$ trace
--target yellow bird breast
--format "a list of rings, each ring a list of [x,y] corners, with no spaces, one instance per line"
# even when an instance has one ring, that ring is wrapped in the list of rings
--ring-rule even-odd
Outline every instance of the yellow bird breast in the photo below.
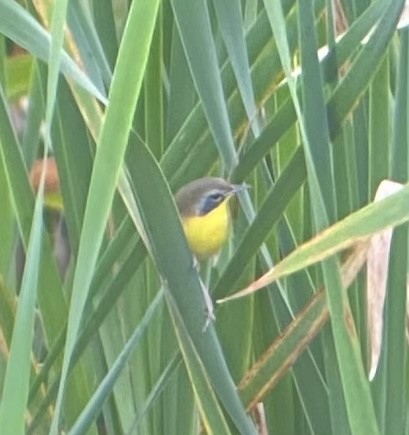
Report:
[[[229,217],[227,201],[223,201],[218,207],[205,215],[201,216],[184,217],[183,222],[183,226],[190,248],[196,257],[201,260],[216,254],[220,249],[227,239],[229,234]]]

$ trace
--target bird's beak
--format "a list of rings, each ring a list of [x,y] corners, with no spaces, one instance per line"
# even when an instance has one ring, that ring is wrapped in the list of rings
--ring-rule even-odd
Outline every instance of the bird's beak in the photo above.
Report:
[[[245,183],[240,184],[234,185],[233,186],[232,194],[236,194],[243,191],[248,189],[252,187],[251,186]]]

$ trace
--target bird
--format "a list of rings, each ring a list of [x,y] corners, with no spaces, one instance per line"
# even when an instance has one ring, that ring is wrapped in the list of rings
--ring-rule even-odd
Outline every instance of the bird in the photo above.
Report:
[[[63,206],[57,164],[54,157],[46,157],[48,158],[35,160],[30,171],[30,183],[35,193],[37,193],[39,187],[41,175],[44,165],[46,165],[46,173],[44,189],[44,205],[46,208],[60,212],[63,210]]]
[[[45,226],[51,237],[53,247],[53,251],[61,278],[64,278],[70,261],[71,251],[68,236],[68,230],[66,225],[57,164],[54,157],[49,157],[35,160],[31,168],[29,175],[30,183],[34,193],[37,194],[39,187],[41,175],[44,165],[46,165],[46,169],[44,189],[44,216]],[[21,239],[19,238],[17,242],[16,251],[16,282],[18,290],[21,284],[25,262],[25,250]]]
[[[245,184],[232,184],[222,178],[208,176],[193,181],[187,184],[177,191],[175,198],[181,219],[184,232],[191,251],[197,260],[201,261],[215,256],[220,250],[229,237],[230,229],[230,217],[228,203],[231,198],[244,189],[249,187]]]
[[[205,177],[190,182],[175,193],[175,200],[180,215],[183,228],[189,247],[193,255],[197,271],[199,272],[199,262],[216,256],[229,237],[231,223],[228,203],[230,199],[239,192],[248,188],[247,184],[236,185],[217,177]],[[206,320],[203,328],[204,332],[215,318],[213,303],[207,286],[199,279],[205,304]]]

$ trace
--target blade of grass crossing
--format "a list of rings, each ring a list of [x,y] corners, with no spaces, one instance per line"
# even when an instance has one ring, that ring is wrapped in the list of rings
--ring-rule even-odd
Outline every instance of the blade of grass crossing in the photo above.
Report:
[[[324,262],[322,266],[324,278],[326,284],[331,321],[338,361],[348,414],[352,432],[357,433],[379,433],[369,389],[369,385],[363,368],[359,345],[348,301],[342,290],[338,263],[336,259],[331,259]],[[332,200],[324,193],[322,182],[331,183],[332,178],[329,174],[320,179],[322,168],[317,157],[313,151],[318,144],[329,147],[329,134],[327,124],[316,122],[312,114],[317,113],[325,116],[324,98],[322,92],[322,83],[311,81],[312,75],[319,78],[318,60],[315,54],[316,46],[314,39],[308,39],[308,29],[313,29],[312,14],[306,4],[302,3],[300,14],[304,18],[300,20],[301,34],[301,47],[304,87],[305,119],[305,126],[308,138],[305,143],[307,168],[313,204],[315,226],[317,230],[321,230],[328,225],[328,216],[332,218]]]
[[[407,374],[406,366],[407,346],[405,333],[406,321],[406,303],[408,244],[408,232],[407,225],[396,229],[394,233],[390,254],[390,259],[387,302],[386,307],[386,339],[387,347],[386,366],[387,374],[386,372],[385,424],[384,433],[405,433],[407,421],[407,390],[406,386]]]
[[[27,172],[19,143],[12,126],[7,109],[7,103],[2,88],[0,88],[0,138],[1,154],[8,184],[8,189],[10,194],[15,216],[23,243],[26,247],[29,239],[31,222],[34,209],[34,198],[29,183]],[[40,272],[39,303],[42,310],[44,325],[49,343],[53,343],[58,336],[62,326],[60,321],[66,316],[66,305],[61,286],[61,282],[48,240],[43,246],[43,265]]]
[[[402,11],[404,0],[389,1],[385,0],[378,3],[374,3],[371,9],[377,17],[379,11],[378,6],[384,5],[383,12],[376,27],[369,40],[363,47],[351,66],[349,72],[342,80],[335,90],[328,114],[331,134],[338,123],[351,111],[359,97],[361,96],[370,84],[370,79],[377,70],[382,60],[388,45],[396,29],[396,26]]]
[[[303,153],[301,147],[299,147],[286,169],[282,172],[275,185],[267,195],[263,203],[259,208],[257,215],[251,226],[247,229],[234,254],[215,285],[214,290],[215,296],[219,298],[229,294],[237,282],[246,266],[261,244],[268,236],[274,228],[275,224],[286,208],[289,200],[301,186],[306,176],[306,172]]]
[[[304,143],[307,171],[310,188],[315,228],[319,230],[325,227],[336,219],[335,189],[332,157],[329,131],[325,105],[323,83],[317,55],[317,40],[312,11],[305,3],[300,8],[299,15],[302,76],[302,89],[304,106],[305,128],[308,140]],[[332,320],[333,331],[324,330],[322,336],[325,372],[329,379],[327,384],[329,389],[328,397],[331,413],[331,422],[334,433],[349,433],[349,423],[343,410],[345,409],[343,389],[337,365],[337,359],[334,355],[340,346],[336,347],[337,331],[334,319],[335,314],[342,319],[343,306],[347,304],[347,299],[342,289],[340,276],[334,276],[332,284],[339,285],[335,290],[339,296],[335,302],[328,297]],[[324,279],[326,279],[326,271],[331,267],[333,271],[339,269],[334,261],[332,265],[323,265],[324,273]],[[340,303],[338,313],[331,311],[331,301],[333,306]],[[342,321],[339,321],[338,328],[343,328]],[[331,284],[326,281],[327,286]]]
[[[25,430],[24,426],[29,390],[31,362],[31,350],[34,333],[34,317],[39,274],[43,222],[42,217],[45,168],[43,167],[40,185],[35,207],[22,282],[21,290],[17,307],[16,317],[14,325],[9,358],[6,371],[0,407],[0,426],[4,435],[24,434]]]
[[[146,400],[143,405],[142,409],[138,413],[128,431],[127,434],[128,435],[134,434],[139,427],[145,416],[149,411],[152,407],[169,382],[169,381],[180,366],[182,361],[182,358],[179,351],[177,351],[172,358],[170,358],[168,363],[159,377]]]
[[[173,26],[172,38],[171,55],[169,70],[169,98],[167,114],[166,137],[167,143],[171,144],[175,136],[180,130],[182,126],[190,117],[193,112],[197,98],[196,92],[194,87],[179,33],[176,26]],[[171,172],[175,172],[177,164],[171,168]],[[170,157],[173,158],[173,153],[170,153]]]
[[[145,124],[145,132],[146,142],[148,143],[156,158],[160,158],[163,152],[164,142],[164,121],[163,117],[164,113],[164,101],[162,79],[162,73],[163,43],[163,16],[161,7],[158,16],[157,24],[154,33],[148,61],[144,84]]]
[[[69,435],[77,435],[85,433],[101,411],[102,406],[107,397],[113,390],[115,383],[135,349],[140,342],[143,335],[150,324],[152,319],[163,299],[163,291],[160,291],[147,309],[142,319],[108,372],[105,377],[99,385],[96,391],[79,418],[69,432]]]
[[[14,234],[10,230],[15,224],[11,199],[8,189],[7,179],[4,171],[1,168],[0,173],[0,202],[2,205],[2,209],[0,217],[0,245],[2,248],[0,251],[0,275],[8,286],[15,286],[15,278],[13,272],[13,258],[15,239]],[[4,164],[1,162],[0,167]]]
[[[235,149],[221,80],[214,39],[212,33],[209,14],[206,2],[201,1],[193,3],[182,0],[173,0],[172,4],[175,17],[196,88],[200,97],[214,140],[225,167],[230,171],[237,165],[238,161]]]
[[[50,55],[50,39],[48,34],[19,3],[5,0],[0,0],[0,5],[2,13],[0,15],[0,31],[5,35],[38,58],[47,62]],[[77,82],[81,86],[101,101],[106,104],[107,101],[103,90],[98,89],[78,67],[65,51],[62,53],[61,66],[62,72]]]
[[[189,373],[202,419],[202,423],[208,433],[227,434],[231,433],[222,411],[216,397],[209,378],[206,373],[206,370],[196,351],[176,305],[170,292],[167,292],[167,298],[178,339],[182,354],[184,355],[186,367]]]
[[[57,88],[64,38],[64,32],[66,19],[68,0],[58,0],[53,7],[53,14],[51,22],[51,43],[48,61],[48,67],[47,86],[45,119],[46,129],[46,146],[51,146],[51,124],[56,100]],[[49,145],[47,141],[50,141]]]
[[[370,163],[369,170],[369,198],[373,200],[377,189],[381,181],[388,177],[389,172],[390,152],[390,147],[386,146],[390,141],[390,131],[389,122],[390,118],[389,89],[390,82],[389,79],[389,66],[388,57],[385,57],[371,84],[370,91],[370,116],[369,120],[370,124],[369,137],[369,159]]]
[[[67,338],[59,390],[51,433],[57,435],[60,412],[69,365],[77,337],[84,308],[95,267],[112,200],[119,177],[134,113],[142,82],[159,4],[159,0],[145,0],[132,3],[124,33],[112,84],[109,103],[92,174],[82,230],[74,279],[67,333]],[[139,40],[139,56],[135,59],[134,54],[134,40]]]
[[[33,63],[31,82],[28,95],[28,106],[26,116],[26,121],[24,131],[21,142],[21,145],[25,160],[29,166],[34,161],[37,155],[41,137],[41,128],[44,117],[45,98],[43,90],[46,88],[46,79],[47,75],[46,66],[42,63],[37,61]]]
[[[248,152],[244,153],[236,170],[234,176],[235,180],[243,180],[245,177],[255,166],[266,153],[270,151],[272,144],[276,142],[295,121],[296,115],[292,101],[288,99],[288,102],[282,104],[281,108],[263,131],[261,135],[252,145]],[[338,111],[337,118],[331,119],[331,137],[334,138],[340,131],[340,124],[355,105],[358,97],[368,85],[369,81],[368,78],[374,72],[373,57],[369,52],[362,52],[360,56],[362,60],[357,72],[352,72],[353,77],[359,75],[363,77],[360,83],[362,89],[356,89],[354,94],[349,86],[341,86],[330,99],[329,106],[329,112],[332,117],[334,107],[343,106]],[[362,16],[354,24],[349,31],[337,44],[336,51],[338,65],[342,65],[354,53],[361,40],[367,33],[379,20],[383,13],[388,9],[384,1],[379,1],[372,4]],[[324,70],[328,61],[324,58]]]
[[[389,263],[390,265],[385,327],[386,331],[387,352],[386,359],[386,386],[385,433],[404,433],[407,425],[407,393],[406,389],[407,377],[407,343],[405,338],[406,318],[408,251],[408,226],[405,225],[396,229],[393,238]],[[407,120],[409,111],[409,90],[408,81],[409,59],[409,42],[408,29],[399,33],[400,39],[400,63],[398,71],[398,82],[396,94],[396,106],[394,112],[394,124],[392,148],[392,168],[391,175],[394,180],[405,182],[408,177],[408,153],[409,137]]]
[[[112,78],[112,72],[107,59],[96,30],[94,21],[89,9],[89,5],[77,0],[69,2],[67,19],[72,33],[76,42],[76,48],[80,50],[81,60],[85,65],[85,70],[92,81],[100,89],[108,88]],[[116,40],[115,26],[111,26],[106,28],[111,35],[111,39]],[[108,5],[104,4],[98,8],[102,13],[108,9]]]
[[[30,232],[30,228],[34,206],[33,194],[30,188],[26,169],[18,140],[13,130],[2,91],[0,91],[1,96],[0,101],[1,121],[0,136],[1,153],[9,190],[12,200],[14,212],[19,228],[23,244],[27,246]],[[44,233],[42,247],[42,266],[40,270],[38,297],[38,301],[44,327],[47,337],[48,344],[52,346],[63,328],[67,313],[67,308],[60,277],[52,251],[49,236]],[[70,398],[74,389],[78,388],[77,392],[80,397],[86,397],[86,383],[81,379],[74,388],[69,389]],[[68,408],[68,412],[75,416],[82,402],[78,399]]]
[[[103,52],[105,53],[106,59],[110,67],[110,70],[113,70],[118,49],[117,35],[113,7],[111,0],[92,0],[90,3],[90,8],[92,8],[92,12],[95,22],[95,26],[98,36],[99,43],[103,46]]]
[[[244,28],[240,0],[236,0],[226,3],[215,0],[213,2],[223,39],[227,49],[229,59],[232,65],[236,78],[248,119],[253,132],[256,137],[260,134],[260,127],[257,116],[257,109],[252,88],[251,73],[245,41]]]
[[[316,35],[312,33],[312,39],[306,40],[311,34],[309,30],[314,28],[314,19],[312,9],[309,4],[300,3],[300,14],[303,18],[300,22],[301,32],[300,36],[303,72],[303,76],[319,78],[310,89],[304,85],[305,125],[303,120],[294,82],[291,76],[291,66],[287,41],[285,35],[282,13],[277,13],[280,9],[279,2],[275,2],[274,14],[270,13],[269,17],[286,74],[291,94],[300,124],[301,135],[304,142],[308,178],[312,195],[313,213],[316,229],[322,229],[328,225],[328,213],[334,219],[334,211],[333,200],[328,193],[323,195],[319,182],[324,180],[317,173],[317,168],[309,139],[315,136],[317,140],[323,143],[313,145],[323,148],[329,146],[329,134],[326,124],[321,122],[318,128],[318,137],[314,133],[315,126],[313,116],[309,111],[316,111],[325,119],[325,109],[322,91],[322,84],[316,51]],[[369,388],[365,380],[362,366],[358,360],[359,352],[356,345],[354,330],[349,332],[353,334],[351,339],[344,323],[344,308],[346,301],[342,291],[342,285],[339,273],[339,268],[335,260],[329,260],[323,266],[324,278],[328,289],[328,294],[336,347],[338,351],[338,360],[341,365],[341,374],[345,374],[344,385],[344,390],[348,407],[350,399],[358,408],[350,406],[348,409],[352,427],[358,433],[372,432],[377,434],[377,430],[369,395]],[[355,394],[356,381],[360,383],[359,394]],[[351,350],[356,359],[351,364],[350,356]],[[331,174],[327,174],[327,181],[332,185]],[[350,374],[354,382],[350,383],[346,382]]]
[[[312,200],[314,195],[315,185],[311,186],[312,177],[316,178],[314,182],[319,188],[325,210],[330,222],[334,222],[336,214],[335,205],[335,192],[333,166],[331,158],[330,141],[324,96],[324,85],[317,55],[317,37],[315,31],[313,9],[302,2],[299,13],[300,37],[300,48],[301,52],[303,108],[304,113],[306,136],[304,140],[304,150],[306,158],[307,176],[310,186]],[[316,223],[320,226],[326,227],[328,222]],[[311,168],[312,163],[315,168],[313,172]],[[321,209],[314,212],[318,215]]]

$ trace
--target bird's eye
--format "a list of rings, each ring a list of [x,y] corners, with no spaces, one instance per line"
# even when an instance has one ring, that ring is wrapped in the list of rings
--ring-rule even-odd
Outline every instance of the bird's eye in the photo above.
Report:
[[[214,209],[225,199],[225,195],[222,193],[218,192],[214,192],[209,194],[208,194],[203,203],[200,212],[203,215],[208,213]]]
[[[224,195],[222,193],[216,192],[209,195],[209,199],[215,203],[219,203],[224,199]]]

